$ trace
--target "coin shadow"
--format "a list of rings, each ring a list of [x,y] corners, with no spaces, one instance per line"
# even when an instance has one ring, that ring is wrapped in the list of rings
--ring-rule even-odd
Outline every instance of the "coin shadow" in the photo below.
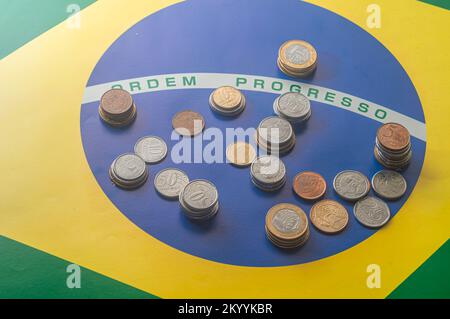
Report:
[[[268,239],[266,237],[266,245],[271,249],[275,251],[284,255],[288,255],[289,256],[298,254],[298,252],[302,250],[303,246],[292,248],[282,248],[275,245]]]
[[[217,113],[212,110],[210,110],[214,117],[219,120],[224,121],[232,121],[239,117],[240,113],[233,116],[229,116],[223,115]]]
[[[188,231],[192,233],[201,234],[205,234],[211,231],[216,227],[217,223],[216,218],[217,220],[217,216],[211,218],[211,219],[204,221],[198,221],[192,220],[185,216],[185,215],[182,208],[179,208],[179,213],[181,225]]]
[[[293,127],[294,132],[296,136],[296,137],[300,136],[307,130],[309,122],[309,120],[305,122],[292,125]]]

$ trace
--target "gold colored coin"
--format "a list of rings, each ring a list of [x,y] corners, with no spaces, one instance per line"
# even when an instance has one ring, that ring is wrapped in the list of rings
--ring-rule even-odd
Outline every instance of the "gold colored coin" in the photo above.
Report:
[[[305,41],[299,40],[291,40],[284,43],[280,48],[279,53],[279,57],[283,65],[290,69],[302,72],[308,71],[309,68],[314,67],[317,61],[317,53],[315,49],[312,45]]]
[[[229,145],[226,150],[226,155],[227,159],[231,164],[242,167],[245,166],[249,166],[253,162],[256,157],[256,152],[253,146],[247,143],[243,142],[238,142]]]
[[[269,210],[266,216],[266,226],[269,232],[281,241],[294,241],[300,238],[306,234],[308,230],[308,220],[304,211],[299,207],[295,205],[287,203],[282,203],[274,206]]]
[[[345,207],[339,203],[335,201],[331,200],[323,200],[313,205],[310,211],[310,218],[313,225],[321,231],[326,233],[331,234],[337,233],[341,231],[347,226],[349,219],[348,213]]]
[[[228,86],[222,86],[224,87],[220,87],[213,92],[213,102],[219,107],[225,109],[233,109],[239,106],[242,101],[242,96],[240,91],[232,87]]]

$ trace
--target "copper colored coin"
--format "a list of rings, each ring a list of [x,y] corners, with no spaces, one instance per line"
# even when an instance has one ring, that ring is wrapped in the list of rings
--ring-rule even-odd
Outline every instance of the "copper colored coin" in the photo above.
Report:
[[[403,126],[397,123],[387,123],[380,127],[377,132],[377,138],[380,144],[384,147],[391,150],[395,151],[399,151],[406,148],[410,142],[410,135],[408,130]]]
[[[348,213],[344,206],[337,202],[332,200],[323,200],[318,202],[311,208],[310,213],[310,218],[313,225],[321,231],[331,234],[340,232],[347,226],[349,219]]]
[[[202,132],[205,126],[205,121],[201,114],[190,110],[186,110],[178,113],[173,117],[172,122],[173,127],[178,134],[185,136],[194,136]]]
[[[130,112],[133,106],[133,99],[130,93],[122,89],[112,89],[103,94],[100,101],[100,107],[102,111],[108,115],[115,116]]]
[[[319,198],[323,196],[325,192],[327,187],[325,179],[320,175],[316,173],[307,171],[308,172],[302,172],[295,176],[293,183],[293,188],[296,194],[301,198],[308,200],[314,200]]]

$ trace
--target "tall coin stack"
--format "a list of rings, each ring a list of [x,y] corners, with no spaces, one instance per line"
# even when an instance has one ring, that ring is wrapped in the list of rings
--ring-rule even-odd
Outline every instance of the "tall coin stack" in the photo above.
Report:
[[[294,132],[292,127],[290,123],[286,120],[282,118],[276,116],[272,116],[266,118],[262,120],[258,126],[256,134],[256,138],[257,144],[269,154],[277,154],[283,155],[287,153],[294,147],[296,140]]]
[[[119,187],[125,189],[134,189],[139,187],[145,183],[147,179],[149,174],[147,169],[146,164],[143,159],[136,155],[130,153],[126,153],[121,155],[114,160],[110,167],[109,172],[110,177],[113,183]]]
[[[304,211],[298,206],[286,203],[274,205],[269,211],[266,216],[265,227],[267,237],[272,243],[281,248],[290,249],[304,245],[308,239],[310,234],[309,225],[307,217]]]
[[[218,88],[212,92],[209,99],[209,103],[212,110],[222,115],[227,116],[234,116],[240,114],[245,108],[246,104],[246,100],[244,95],[238,90],[232,87],[228,86],[224,86]]]
[[[187,184],[179,194],[179,201],[185,215],[192,220],[201,221],[207,220],[213,217],[217,214],[219,207],[218,192],[214,184],[207,180],[193,180]]]
[[[128,125],[133,122],[136,117],[137,111],[131,94],[124,90],[120,89],[112,89],[103,94],[101,98],[98,112],[102,120],[108,124],[115,127],[123,127]]]
[[[408,165],[412,157],[411,143],[409,131],[403,126],[397,123],[387,123],[380,127],[377,132],[374,153],[376,160],[387,168],[395,170],[402,170]]]
[[[284,185],[286,181],[286,169],[284,163],[277,157],[269,155],[265,155],[257,158],[251,165],[250,169],[251,179],[254,185],[264,191],[275,191],[281,189]]]
[[[317,53],[315,49],[312,45],[307,42],[300,40],[292,40],[286,42],[282,44],[279,50],[278,58],[277,63],[280,70],[287,75],[293,77],[305,77],[311,74],[315,69],[317,65]]]
[[[309,99],[304,95],[298,92],[288,92],[279,96],[274,102],[273,107],[275,114],[293,124],[305,122],[309,119],[312,113]]]

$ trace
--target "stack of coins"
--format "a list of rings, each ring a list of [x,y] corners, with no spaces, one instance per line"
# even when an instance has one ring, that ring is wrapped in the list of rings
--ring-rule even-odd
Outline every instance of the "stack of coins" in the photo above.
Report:
[[[275,191],[281,189],[284,185],[286,181],[286,169],[284,163],[277,157],[269,155],[263,155],[265,156],[258,157],[251,165],[250,169],[251,179],[254,185],[264,191]]]
[[[294,124],[303,122],[307,121],[310,117],[312,112],[309,99],[304,95],[298,92],[289,92],[283,94],[277,98],[274,102],[273,107],[275,113],[280,117],[285,119]]]
[[[110,177],[113,183],[119,187],[125,189],[134,189],[139,187],[145,183],[149,175],[148,170],[145,163],[143,159],[136,155],[130,153],[126,153],[121,155],[114,160],[110,167],[109,172]]]
[[[245,108],[246,104],[246,100],[244,95],[238,90],[232,87],[228,86],[224,86],[218,88],[212,92],[209,99],[209,103],[212,110],[222,115],[227,116],[234,116],[240,114]]]
[[[402,170],[408,165],[412,157],[411,143],[409,131],[403,126],[397,123],[387,123],[380,127],[377,132],[374,154],[378,162],[387,168],[395,170]]]
[[[363,174],[357,171],[351,170],[343,171],[336,175],[333,181],[333,185],[334,189],[339,196],[345,200],[353,202],[365,197],[369,193],[370,189],[370,183],[367,177]]]
[[[193,180],[186,185],[179,194],[179,202],[186,216],[192,220],[201,221],[207,220],[213,217],[217,214],[219,207],[218,192],[214,184],[207,180]]]
[[[294,147],[296,140],[294,132],[292,127],[290,123],[286,120],[282,118],[276,116],[272,116],[266,118],[261,121],[257,129],[256,136],[257,144],[269,154],[278,154],[283,155],[289,152]]]
[[[269,240],[275,245],[281,248],[289,249],[299,247],[305,244],[309,237],[310,233],[308,220],[306,214],[300,207],[286,203],[274,205],[269,211],[266,216],[265,225],[266,234]]]
[[[279,53],[277,63],[280,70],[287,75],[293,77],[303,77],[307,76],[312,73],[315,69],[317,65],[317,53],[312,45],[304,41],[298,40],[291,40],[283,43],[279,50]]]
[[[101,98],[98,112],[102,120],[108,124],[115,127],[123,127],[128,125],[133,122],[136,117],[137,111],[131,94],[124,90],[120,89],[112,89],[103,94]]]

